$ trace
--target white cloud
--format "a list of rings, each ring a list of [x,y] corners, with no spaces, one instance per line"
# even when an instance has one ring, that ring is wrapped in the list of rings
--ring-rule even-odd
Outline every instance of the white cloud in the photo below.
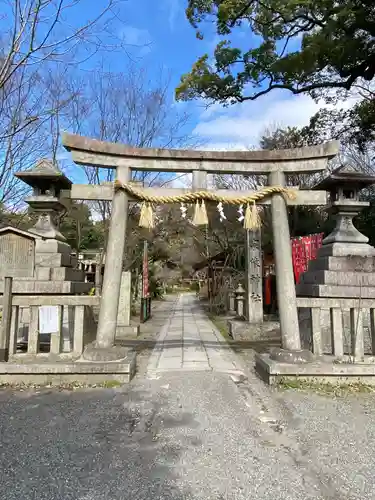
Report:
[[[192,174],[188,173],[189,174],[176,174],[176,177],[172,178],[171,180],[164,184],[165,187],[172,188],[187,188],[191,186],[192,182]]]
[[[167,13],[167,15],[170,31],[174,31],[178,17],[180,14],[181,9],[182,11],[181,4],[179,4],[179,0],[164,0],[163,11]]]
[[[237,142],[223,141],[221,142],[210,142],[199,149],[203,150],[218,151],[230,151],[228,150],[236,151],[240,151],[242,150],[245,151],[247,150],[252,146],[243,142]]]
[[[126,26],[121,30],[120,37],[123,43],[130,49],[136,50],[137,55],[142,56],[148,54],[151,50],[152,39],[150,34],[147,29],[138,28],[133,26]]]
[[[285,91],[274,91],[254,101],[235,105],[225,108],[216,104],[203,111],[200,117],[200,121],[193,131],[194,135],[204,138],[208,143],[205,149],[247,149],[258,145],[259,139],[265,128],[276,124],[280,126],[303,126],[308,124],[310,117],[323,107],[328,108],[349,108],[355,103],[356,98],[349,99],[334,106],[328,105],[323,102],[317,103],[307,95],[301,95],[295,96]]]

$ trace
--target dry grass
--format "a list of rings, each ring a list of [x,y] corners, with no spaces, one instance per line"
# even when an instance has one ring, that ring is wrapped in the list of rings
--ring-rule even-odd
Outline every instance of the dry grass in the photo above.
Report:
[[[293,379],[281,380],[278,385],[278,388],[282,390],[295,390],[307,392],[314,392],[321,395],[342,397],[350,394],[367,393],[371,393],[375,392],[375,387],[364,383],[356,382],[345,384],[335,384],[315,382],[310,382],[297,379]]]

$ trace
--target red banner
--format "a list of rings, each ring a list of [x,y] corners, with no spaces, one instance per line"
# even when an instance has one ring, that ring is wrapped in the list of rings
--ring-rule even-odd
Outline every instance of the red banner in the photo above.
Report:
[[[267,306],[271,305],[272,301],[271,281],[271,276],[269,273],[265,278],[265,296],[264,301]]]
[[[311,260],[315,260],[317,257],[318,251],[322,244],[323,237],[323,233],[319,233],[321,234],[317,234],[291,239],[292,251],[293,269],[294,271],[295,281],[297,284],[299,283],[301,274],[308,270],[308,264]]]

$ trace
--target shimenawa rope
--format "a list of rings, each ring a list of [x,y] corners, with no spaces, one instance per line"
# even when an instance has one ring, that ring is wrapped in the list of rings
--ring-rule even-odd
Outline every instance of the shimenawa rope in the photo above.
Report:
[[[154,228],[154,220],[152,204],[179,203],[195,204],[195,210],[193,223],[197,225],[207,225],[208,221],[205,201],[236,205],[246,205],[246,209],[244,219],[244,228],[252,230],[260,227],[260,217],[256,207],[255,203],[274,194],[282,194],[291,199],[295,199],[296,195],[294,191],[288,188],[280,186],[273,186],[265,187],[247,196],[223,196],[211,191],[205,190],[170,196],[153,196],[149,195],[142,190],[129,183],[122,183],[116,179],[114,184],[115,190],[123,189],[134,198],[139,201],[143,201],[142,205],[139,226],[149,228]]]

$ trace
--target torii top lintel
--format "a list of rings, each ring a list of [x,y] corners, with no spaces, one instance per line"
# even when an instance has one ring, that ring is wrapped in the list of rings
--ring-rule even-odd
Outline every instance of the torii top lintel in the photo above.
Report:
[[[339,147],[338,141],[327,142],[320,145],[293,149],[248,151],[208,151],[150,148],[137,148],[117,143],[106,142],[68,133],[62,133],[62,142],[65,148],[72,153],[72,157],[75,163],[88,166],[109,168],[126,167],[136,170],[153,171],[191,172],[195,170],[201,170],[213,173],[264,174],[276,171],[283,171],[289,173],[312,173],[324,170],[328,161],[338,153]]]

